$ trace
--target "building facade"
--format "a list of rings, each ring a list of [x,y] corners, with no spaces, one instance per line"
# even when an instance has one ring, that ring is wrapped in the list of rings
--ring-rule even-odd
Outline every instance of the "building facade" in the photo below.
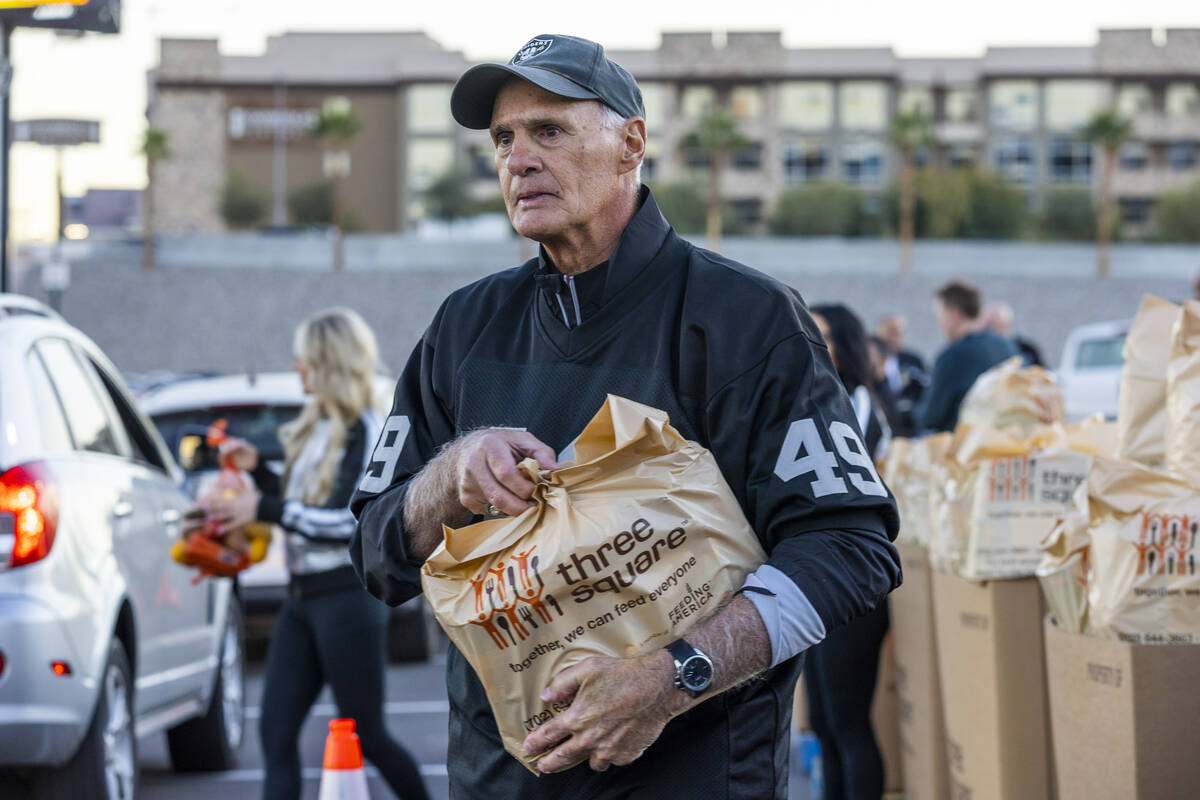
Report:
[[[651,183],[699,180],[705,168],[703,156],[679,145],[708,109],[719,106],[731,111],[749,145],[733,155],[721,186],[736,215],[752,227],[760,223],[781,191],[816,181],[844,182],[877,197],[895,177],[899,159],[887,140],[891,119],[901,111],[920,110],[934,122],[936,145],[920,157],[945,166],[977,165],[998,172],[1025,189],[1032,209],[1054,187],[1096,188],[1099,156],[1080,134],[1081,125],[1098,109],[1113,106],[1134,122],[1133,134],[1120,153],[1114,183],[1127,232],[1139,233],[1152,223],[1154,204],[1163,193],[1200,180],[1200,30],[1173,29],[1158,37],[1151,30],[1102,30],[1094,47],[991,47],[979,58],[899,58],[889,48],[787,49],[779,32],[665,33],[654,50],[610,50],[609,56],[635,74],[644,93],[650,142],[642,177]],[[223,229],[219,197],[235,172],[272,199],[268,222],[287,223],[287,193],[322,179],[324,158],[320,145],[307,128],[330,97],[346,98],[365,126],[349,145],[350,171],[344,203],[363,230],[404,230],[425,215],[423,195],[435,178],[456,164],[476,178],[475,193],[482,199],[497,193],[487,132],[461,130],[449,115],[452,82],[472,63],[420,33],[312,34],[272,36],[262,56],[222,56],[215,40],[162,40],[160,65],[150,75],[150,123],[167,131],[173,157],[159,166],[154,200],[160,230],[180,232]]]

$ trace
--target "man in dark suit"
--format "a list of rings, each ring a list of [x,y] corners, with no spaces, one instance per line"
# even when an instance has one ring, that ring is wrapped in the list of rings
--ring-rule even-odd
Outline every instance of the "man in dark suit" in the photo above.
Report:
[[[893,422],[893,433],[898,436],[913,436],[917,431],[912,414],[913,408],[921,396],[928,381],[928,375],[923,361],[917,353],[904,348],[907,325],[906,320],[901,315],[887,315],[880,320],[875,333],[886,349],[883,355],[883,380],[887,388],[886,396],[894,399],[895,418]]]

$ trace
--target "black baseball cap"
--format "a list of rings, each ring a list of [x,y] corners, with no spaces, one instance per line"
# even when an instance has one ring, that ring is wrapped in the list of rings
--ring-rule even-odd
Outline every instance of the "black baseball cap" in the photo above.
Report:
[[[572,36],[545,34],[534,38],[521,47],[507,64],[488,63],[471,67],[457,81],[451,96],[451,108],[454,118],[467,129],[487,129],[490,125],[495,99],[505,82],[515,76],[523,79],[553,94],[568,98],[599,100],[625,117],[645,117],[645,112],[641,92],[630,72],[605,57],[603,46],[595,42]]]

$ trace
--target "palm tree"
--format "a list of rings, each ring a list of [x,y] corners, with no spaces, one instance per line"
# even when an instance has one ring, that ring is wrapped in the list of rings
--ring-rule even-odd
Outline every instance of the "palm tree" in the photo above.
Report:
[[[709,250],[718,251],[720,246],[722,206],[720,188],[721,172],[731,153],[746,146],[749,142],[740,134],[735,118],[725,110],[717,108],[711,110],[698,121],[696,128],[680,140],[682,147],[700,152],[706,155],[708,163],[708,175],[706,228]]]
[[[158,162],[169,158],[168,135],[164,130],[149,126],[144,133],[140,151],[146,158],[147,176],[147,183],[142,200],[143,227],[142,234],[142,245],[143,267],[144,271],[153,271],[155,264],[155,238],[153,204],[156,169]]]
[[[932,121],[918,109],[900,113],[893,119],[889,132],[889,139],[900,155],[899,194],[899,234],[901,253],[900,265],[902,274],[912,274],[912,249],[915,236],[915,203],[916,153],[919,148],[932,145],[934,139]]]
[[[363,128],[362,120],[354,113],[347,98],[339,97],[327,100],[309,130],[313,136],[322,142],[323,156],[323,171],[330,181],[331,220],[333,228],[334,246],[333,258],[334,270],[340,272],[344,267],[344,259],[342,182],[350,174],[350,156],[347,145]]]
[[[1097,275],[1102,278],[1109,275],[1110,243],[1115,216],[1115,199],[1113,189],[1113,178],[1119,150],[1132,132],[1132,121],[1121,115],[1112,107],[1095,112],[1081,131],[1083,138],[1101,148],[1101,164],[1097,221]]]

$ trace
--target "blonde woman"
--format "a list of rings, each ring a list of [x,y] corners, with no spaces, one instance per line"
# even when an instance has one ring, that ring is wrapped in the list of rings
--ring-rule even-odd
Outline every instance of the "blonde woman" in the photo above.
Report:
[[[289,586],[268,651],[260,731],[266,766],[263,797],[269,800],[296,800],[302,791],[298,741],[302,723],[325,683],[331,687],[341,716],[354,718],[365,757],[374,763],[395,794],[404,800],[428,798],[416,764],[407,751],[389,735],[383,720],[383,659],[388,609],[365,592],[351,565],[347,545],[356,523],[347,505],[379,432],[380,421],[373,407],[372,380],[378,364],[376,338],[361,317],[349,309],[335,308],[316,313],[297,328],[294,343],[294,365],[309,399],[298,418],[279,430],[286,457],[281,479],[260,463],[256,449],[244,440],[230,440],[221,451],[233,454],[236,465],[253,473],[260,490],[236,498],[211,501],[206,511],[229,529],[258,519],[284,527]]]

